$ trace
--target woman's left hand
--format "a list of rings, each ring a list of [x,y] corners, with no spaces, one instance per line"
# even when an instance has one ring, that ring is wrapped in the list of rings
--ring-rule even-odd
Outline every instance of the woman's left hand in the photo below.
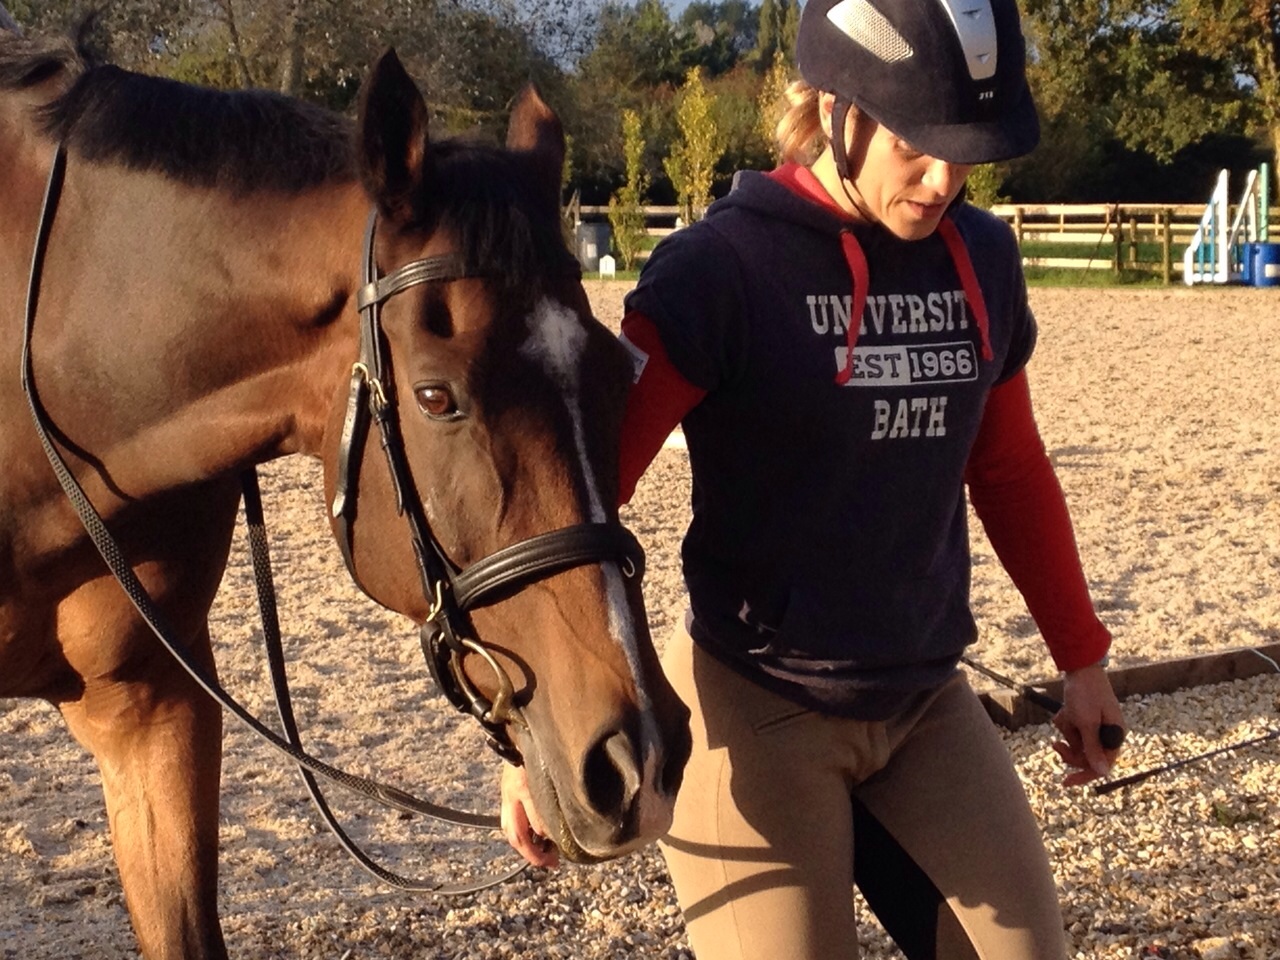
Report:
[[[1064,778],[1063,783],[1068,786],[1081,785],[1108,775],[1120,751],[1119,745],[1110,750],[1101,743],[1100,732],[1103,725],[1112,725],[1124,729],[1123,715],[1105,670],[1100,663],[1066,673],[1064,683],[1063,708],[1054,716],[1053,723],[1066,740],[1053,743],[1053,748],[1066,763],[1075,769]]]

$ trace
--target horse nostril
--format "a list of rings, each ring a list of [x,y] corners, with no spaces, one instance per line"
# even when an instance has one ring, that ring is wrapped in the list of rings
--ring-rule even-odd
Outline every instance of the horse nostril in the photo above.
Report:
[[[640,762],[631,738],[626,732],[616,731],[599,740],[588,754],[584,770],[585,788],[588,801],[596,812],[609,817],[627,812],[642,784]]]

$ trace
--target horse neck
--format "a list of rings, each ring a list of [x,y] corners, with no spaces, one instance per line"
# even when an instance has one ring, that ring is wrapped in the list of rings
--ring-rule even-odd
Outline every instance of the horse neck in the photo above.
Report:
[[[288,453],[318,451],[328,412],[356,350],[354,295],[367,202],[354,184],[327,185],[294,197],[266,194],[235,197],[173,183],[161,178],[71,160],[63,204],[50,245],[46,276],[63,278],[42,301],[59,327],[51,349],[60,355],[62,373],[95,385],[97,448],[121,452],[121,460],[142,465],[149,458],[125,455],[129,449],[170,451],[167,462],[149,467],[164,474],[137,478],[140,492],[209,477]],[[75,410],[76,398],[61,398]]]

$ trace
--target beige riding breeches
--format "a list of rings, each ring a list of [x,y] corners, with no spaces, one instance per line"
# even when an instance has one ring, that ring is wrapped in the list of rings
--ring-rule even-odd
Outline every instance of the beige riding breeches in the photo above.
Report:
[[[697,960],[854,960],[859,954],[853,891],[854,882],[909,960],[1066,960],[1065,939],[1055,887],[1040,831],[1001,738],[966,681],[959,675],[886,722],[868,722],[815,713],[752,683],[697,647],[682,624],[669,637],[662,663],[676,691],[692,709],[693,752],[678,795],[673,827],[662,845]]]

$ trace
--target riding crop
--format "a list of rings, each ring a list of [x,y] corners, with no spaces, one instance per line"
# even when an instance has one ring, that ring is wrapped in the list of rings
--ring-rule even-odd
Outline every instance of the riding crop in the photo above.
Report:
[[[1280,729],[1273,729],[1262,735],[1218,748],[1194,756],[1176,760],[1114,780],[1095,785],[1093,789],[1095,795],[1105,795],[1145,781],[1160,774],[1169,772],[1226,753],[1280,739]],[[961,658],[962,662],[979,673],[1010,689],[1020,692],[1030,701],[1052,713],[1056,713],[1063,706],[1058,700],[1029,685],[1020,683],[1001,675],[966,656]],[[1116,749],[1124,742],[1125,730],[1117,725],[1105,724],[1100,727],[1099,736],[1101,744],[1108,749]]]
[[[967,656],[962,656],[961,661],[971,668],[999,684],[1022,694],[1028,700],[1052,714],[1057,714],[1064,706],[1059,700],[1027,684],[1018,682],[986,667]],[[1102,724],[1099,729],[1099,741],[1105,749],[1112,750],[1118,749],[1124,743],[1125,731],[1123,727],[1113,724]]]
[[[1192,757],[1177,760],[1115,780],[1094,786],[1094,794],[1103,795],[1144,781],[1159,774],[1174,770],[1221,754],[1280,738],[1280,729],[1274,729],[1263,735],[1211,750]]]

